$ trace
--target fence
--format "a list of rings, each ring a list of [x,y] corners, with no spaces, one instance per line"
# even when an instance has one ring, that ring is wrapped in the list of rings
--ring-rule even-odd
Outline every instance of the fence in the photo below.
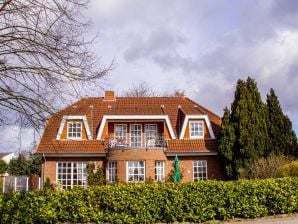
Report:
[[[36,175],[33,175],[29,177],[27,176],[2,176],[1,179],[0,184],[2,181],[2,192],[10,192],[29,191],[37,190],[41,189],[41,181],[40,177]]]

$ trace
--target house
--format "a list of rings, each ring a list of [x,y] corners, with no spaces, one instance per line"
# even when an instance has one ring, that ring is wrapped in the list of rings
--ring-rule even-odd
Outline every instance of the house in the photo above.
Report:
[[[9,164],[10,160],[17,157],[15,155],[13,152],[0,152],[0,160],[2,160],[7,164]]]
[[[173,166],[175,155],[179,157],[179,165],[183,174],[183,181],[196,181],[208,179],[223,179],[223,170],[217,154],[218,145],[215,136],[219,133],[221,121],[219,116],[186,97],[117,97],[113,91],[106,91],[104,97],[90,98],[84,98],[54,115],[48,119],[41,141],[37,147],[36,153],[42,154],[45,160],[43,167],[43,180],[49,177],[51,181],[59,181],[64,188],[71,188],[76,185],[87,186],[87,180],[86,167],[88,163],[95,163],[96,167],[103,167],[108,182],[143,182],[149,179],[162,182],[173,172]]]

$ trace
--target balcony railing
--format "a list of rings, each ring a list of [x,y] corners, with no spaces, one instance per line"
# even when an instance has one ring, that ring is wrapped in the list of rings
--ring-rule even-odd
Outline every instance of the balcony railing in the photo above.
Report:
[[[142,139],[142,144],[139,145],[133,142],[130,142],[124,139],[110,138],[106,138],[105,141],[105,145],[106,149],[121,149],[119,150],[126,149],[165,149],[166,147],[166,142],[164,137],[163,136],[159,136],[159,137],[152,138],[152,137],[149,139]]]

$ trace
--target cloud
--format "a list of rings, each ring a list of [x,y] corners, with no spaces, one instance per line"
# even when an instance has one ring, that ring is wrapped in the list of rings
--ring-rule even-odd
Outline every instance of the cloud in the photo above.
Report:
[[[297,68],[298,16],[297,11],[298,5],[296,1],[283,0],[273,1],[234,1],[224,0],[215,2],[207,1],[153,1],[149,2],[129,0],[125,1],[103,1],[105,5],[101,6],[101,1],[96,1],[97,6],[105,11],[97,17],[97,22],[108,21],[103,27],[102,33],[107,33],[117,46],[116,53],[117,68],[112,72],[112,85],[119,89],[127,89],[133,81],[145,81],[155,88],[168,91],[172,88],[178,87],[185,90],[186,94],[220,114],[224,106],[229,106],[233,98],[236,82],[238,78],[246,79],[248,75],[256,79],[261,93],[264,98],[271,87],[275,89],[279,97],[284,110],[296,121],[298,110],[295,99],[298,93],[297,82]]]
[[[0,152],[12,152],[17,153],[20,151],[29,151],[33,149],[34,134],[34,130],[31,128],[22,128],[21,130],[19,126],[10,125],[12,126],[3,126],[0,135],[0,139],[1,145]]]
[[[199,1],[193,0],[188,1],[176,0],[154,1],[124,0],[92,0],[86,16],[92,17],[95,28],[99,33],[98,44],[95,49],[98,55],[102,56],[102,60],[108,64],[115,58],[115,66],[109,77],[107,88],[116,90],[119,94],[137,82],[144,81],[159,92],[170,92],[174,89],[184,90],[187,95],[208,108],[221,115],[224,107],[229,106],[233,98],[237,78],[246,79],[249,74],[257,81],[260,92],[264,98],[270,88],[274,88],[279,98],[284,111],[293,121],[294,128],[298,132],[298,105],[296,101],[298,93],[298,59],[298,0],[277,0],[259,1],[241,0],[237,1],[227,0],[210,1],[206,0]],[[102,91],[99,87],[97,91],[92,91],[95,96],[101,95]]]

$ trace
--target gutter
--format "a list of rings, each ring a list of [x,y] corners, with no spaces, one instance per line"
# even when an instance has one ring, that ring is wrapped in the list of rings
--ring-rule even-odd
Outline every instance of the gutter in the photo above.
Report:
[[[44,158],[47,157],[47,158],[58,157],[70,157],[74,158],[75,156],[75,158],[80,157],[80,158],[93,157],[106,157],[107,153],[105,152],[101,153],[43,153]]]
[[[177,155],[180,156],[215,156],[219,154],[216,152],[166,152],[168,151],[165,152],[166,156],[173,156],[173,157]]]

